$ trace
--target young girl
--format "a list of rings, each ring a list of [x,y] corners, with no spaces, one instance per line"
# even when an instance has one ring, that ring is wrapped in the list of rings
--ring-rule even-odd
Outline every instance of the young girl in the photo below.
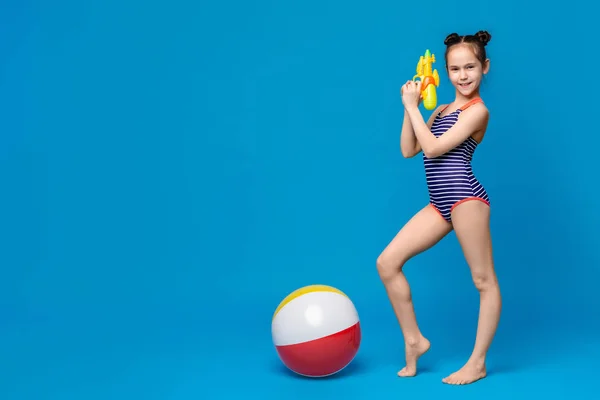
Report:
[[[447,47],[445,57],[447,73],[456,93],[453,103],[438,106],[426,124],[419,110],[421,82],[408,81],[400,91],[405,110],[400,142],[402,155],[408,159],[422,151],[430,202],[410,219],[378,257],[377,268],[401,327],[405,342],[406,366],[397,373],[402,377],[416,376],[417,360],[430,348],[430,344],[417,325],[410,288],[402,269],[408,260],[436,244],[452,230],[454,230],[470,269],[475,286],[480,294],[480,310],[475,345],[470,357],[461,369],[441,380],[448,384],[469,384],[486,376],[486,354],[496,331],[501,309],[501,296],[494,268],[489,225],[490,205],[488,194],[473,174],[471,164],[473,153],[484,137],[489,119],[488,110],[479,96],[479,88],[483,75],[488,73],[490,65],[484,48],[492,36],[484,30],[474,35],[459,36],[455,33],[449,35],[444,42]]]

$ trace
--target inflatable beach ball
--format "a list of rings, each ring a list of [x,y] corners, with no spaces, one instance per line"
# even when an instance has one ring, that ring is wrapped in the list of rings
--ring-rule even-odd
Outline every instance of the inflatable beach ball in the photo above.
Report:
[[[358,314],[353,303],[342,291],[327,285],[311,285],[299,289],[289,294],[278,306],[273,316],[272,323],[272,339],[279,357],[285,366],[299,375],[311,377],[323,377],[337,373],[351,363],[358,351],[361,340],[361,329]]]

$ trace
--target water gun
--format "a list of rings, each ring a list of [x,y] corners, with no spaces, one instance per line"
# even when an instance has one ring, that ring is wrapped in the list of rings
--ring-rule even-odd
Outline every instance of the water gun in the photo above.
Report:
[[[433,54],[427,49],[424,56],[420,56],[416,69],[417,74],[413,78],[414,82],[418,77],[422,84],[421,88],[424,107],[428,110],[432,110],[436,107],[437,101],[436,87],[439,87],[439,75],[437,69],[433,69],[432,64],[435,63],[435,55]]]

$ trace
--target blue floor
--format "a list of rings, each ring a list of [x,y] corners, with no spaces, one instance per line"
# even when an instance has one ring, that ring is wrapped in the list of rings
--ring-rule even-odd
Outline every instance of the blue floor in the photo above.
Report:
[[[399,333],[391,324],[365,320],[363,343],[358,356],[350,366],[334,377],[320,380],[299,377],[289,372],[279,361],[270,342],[268,322],[262,326],[242,321],[239,327],[224,319],[203,320],[199,318],[166,318],[157,316],[155,321],[114,320],[112,327],[109,321],[58,322],[14,323],[0,330],[0,346],[2,361],[0,391],[2,400],[164,399],[175,400],[200,399],[357,399],[402,398],[416,396],[420,399],[496,399],[536,397],[546,399],[592,399],[597,388],[593,381],[597,376],[597,363],[600,358],[600,338],[589,333],[526,329],[521,333],[500,331],[490,355],[487,378],[469,386],[453,387],[441,383],[442,377],[460,367],[470,347],[471,335],[466,331],[447,339],[440,331],[431,334],[432,349],[420,362],[420,374],[415,378],[401,379],[394,376],[403,361]],[[220,324],[222,329],[209,329]]]
[[[557,102],[556,82],[562,82],[573,61],[556,53],[590,54],[596,19],[571,2],[544,10],[561,21],[560,32],[539,18],[539,6],[521,1],[474,3],[472,7],[455,7],[442,0],[427,1],[424,15],[403,2],[315,1],[228,1],[222,2],[113,0],[7,1],[3,2],[0,15],[2,76],[0,80],[0,182],[0,400],[303,400],[600,399],[597,384],[600,357],[598,239],[597,162],[581,150],[598,148],[600,135],[590,133],[590,124],[577,101]],[[455,236],[448,238],[407,267],[420,324],[432,344],[415,378],[397,378],[404,359],[402,338],[375,267],[377,256],[401,226],[428,201],[421,159],[403,160],[398,144],[403,115],[399,86],[414,75],[418,57],[428,48],[437,55],[441,79],[439,103],[453,101],[455,92],[444,70],[444,39],[448,33],[471,34],[489,28],[494,38],[488,48],[492,67],[482,86],[484,99],[491,109],[489,131],[473,162],[491,197],[494,253],[503,295],[503,314],[498,334],[489,353],[488,378],[465,387],[443,385],[440,380],[463,365],[473,346],[479,297]],[[357,357],[347,369],[329,379],[313,380],[292,375],[280,362],[271,342],[270,319],[279,301],[292,290],[309,283],[332,284],[350,295],[360,314],[364,337]],[[598,93],[598,81],[590,79],[587,93]],[[527,31],[549,40],[524,41]],[[564,140],[584,131],[586,142]],[[528,60],[534,64],[535,75],[528,74]]]

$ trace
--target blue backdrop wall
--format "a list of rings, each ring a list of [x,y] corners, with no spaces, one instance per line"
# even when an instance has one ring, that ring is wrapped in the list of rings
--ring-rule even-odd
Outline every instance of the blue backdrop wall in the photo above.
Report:
[[[488,48],[492,66],[481,93],[492,113],[487,137],[475,156],[474,168],[493,201],[492,228],[496,263],[504,299],[502,322],[492,352],[492,367],[532,390],[540,381],[518,378],[521,370],[572,363],[564,338],[573,346],[598,330],[598,222],[596,147],[600,144],[594,125],[594,100],[599,88],[593,74],[592,14],[576,12],[578,0],[561,7],[519,2],[455,4],[434,0],[418,6],[389,1],[375,3],[328,1],[244,2],[227,0],[209,5],[183,1],[7,1],[0,17],[1,182],[0,274],[0,389],[5,399],[138,398],[183,399],[255,392],[286,399],[351,390],[356,395],[440,389],[439,379],[461,365],[472,348],[479,300],[454,234],[406,266],[422,328],[434,343],[429,374],[409,385],[393,376],[403,363],[402,337],[375,269],[375,258],[402,225],[428,201],[420,157],[404,160],[399,153],[399,133],[403,113],[398,87],[414,74],[417,59],[428,47],[437,57],[436,67],[442,72],[441,101],[450,101],[454,93],[444,73],[443,40],[451,31],[465,34],[487,29],[493,36]],[[276,305],[292,290],[311,283],[326,283],[344,290],[353,300],[364,324],[362,349],[345,384],[294,380],[282,370],[271,345],[270,320]],[[586,375],[584,367],[566,376],[549,367],[538,378],[561,382],[554,394]],[[497,385],[495,395],[505,387],[500,374],[480,385]]]

